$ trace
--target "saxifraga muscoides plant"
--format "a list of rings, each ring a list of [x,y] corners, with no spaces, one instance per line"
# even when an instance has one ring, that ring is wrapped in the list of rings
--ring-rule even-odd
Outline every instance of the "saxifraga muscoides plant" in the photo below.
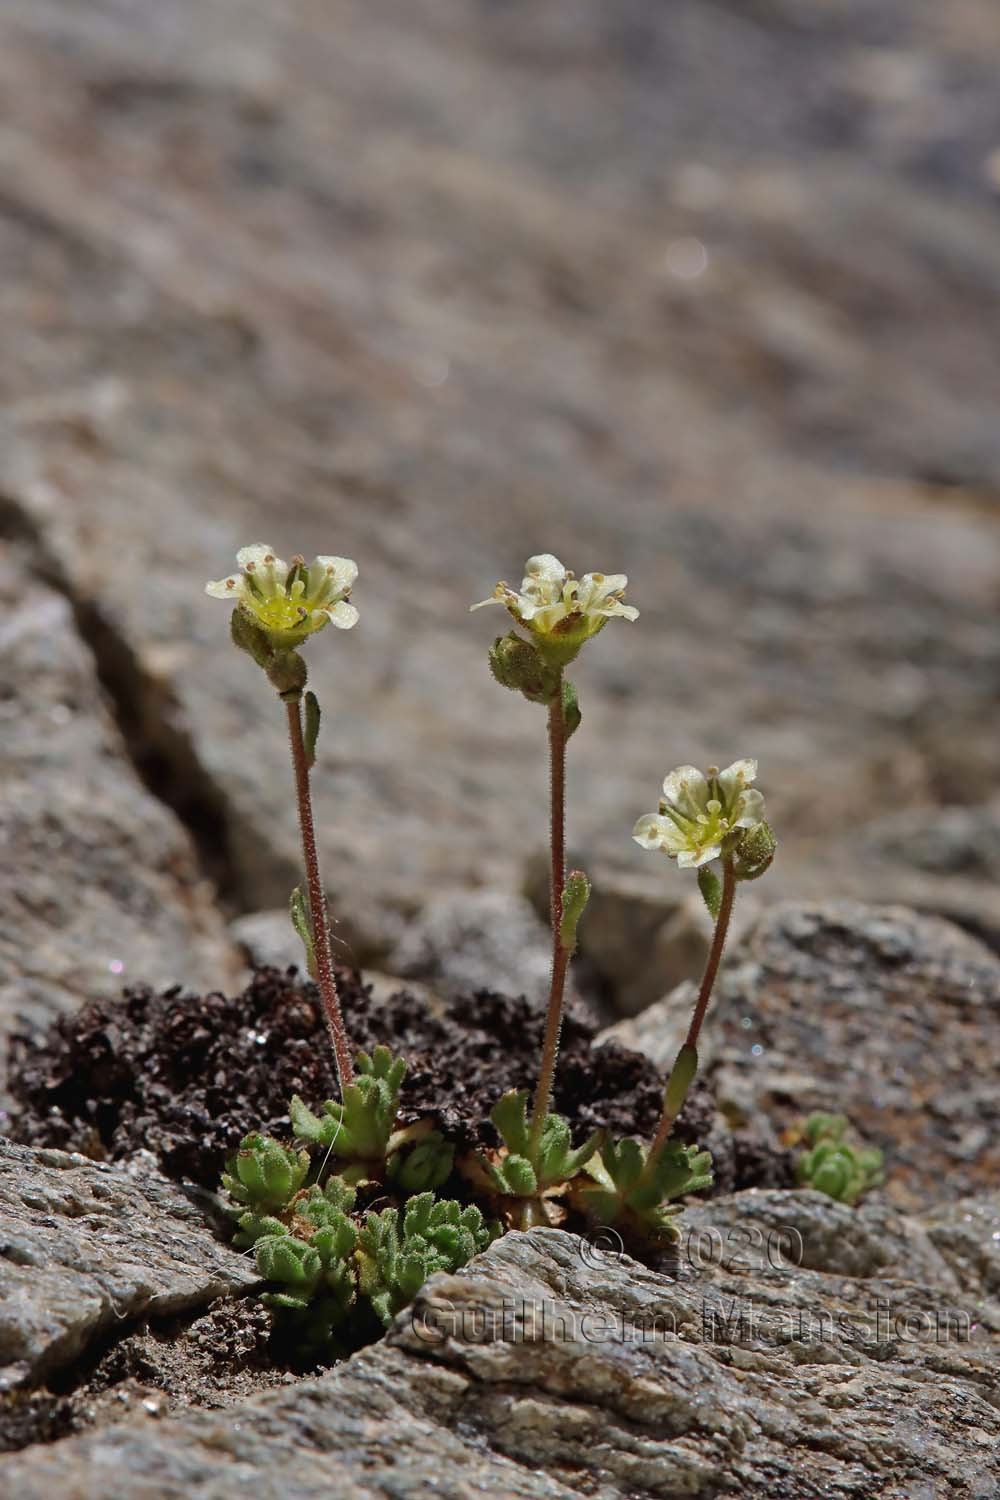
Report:
[[[286,706],[306,875],[306,898],[294,891],[290,912],[321,994],[335,1053],[341,1096],[315,1115],[297,1095],[289,1108],[297,1147],[252,1132],[227,1164],[223,1180],[239,1246],[254,1246],[260,1272],[272,1286],[265,1298],[303,1351],[335,1346],[360,1310],[386,1324],[435,1270],[455,1270],[502,1231],[476,1207],[434,1197],[452,1173],[455,1149],[425,1120],[400,1129],[397,1112],[406,1063],[381,1046],[353,1060],[337,995],[326,902],[319,871],[310,786],[321,713],[298,648],[331,621],[344,630],[358,621],[348,596],[358,570],[349,558],[282,561],[261,544],[238,553],[240,573],[206,587],[211,595],[233,601],[232,638],[264,671]],[[490,1112],[503,1144],[501,1151],[460,1163],[473,1186],[516,1228],[554,1222],[553,1200],[562,1197],[592,1222],[615,1226],[632,1240],[656,1243],[675,1237],[676,1198],[710,1184],[710,1155],[672,1142],[671,1133],[697,1068],[697,1042],[720,966],[738,883],[765,872],[776,848],[753,782],[757,763],[740,761],[723,772],[682,767],[667,777],[658,811],[635,824],[634,839],[698,871],[699,886],[716,928],[689,1031],[666,1084],[660,1123],[648,1148],[631,1139],[607,1141],[601,1131],[574,1148],[568,1122],[550,1111],[567,973],[590,888],[584,873],[565,869],[565,746],[580,722],[579,699],[564,670],[612,617],[634,620],[639,612],[623,602],[625,575],[573,575],[549,554],[529,559],[520,593],[501,582],[488,602],[503,603],[522,630],[496,639],[490,653],[491,670],[501,684],[547,707],[550,755],[552,976],[537,1087],[507,1093]],[[389,1197],[389,1207],[362,1212],[356,1207],[358,1190]],[[722,863],[721,882],[710,864]]]
[[[578,695],[564,673],[584,644],[616,617],[634,621],[639,611],[622,600],[628,577],[589,572],[578,579],[552,554],[529,557],[519,592],[501,580],[490,598],[472,606],[473,610],[495,603],[504,606],[525,635],[513,631],[495,640],[490,652],[490,667],[498,683],[547,708],[550,769],[550,912],[552,939],[551,982],[540,1067],[529,1118],[526,1091],[514,1091],[498,1103],[491,1117],[506,1147],[499,1160],[483,1165],[494,1190],[508,1200],[507,1213],[520,1228],[549,1221],[545,1200],[572,1179],[597,1147],[598,1134],[574,1151],[566,1121],[549,1112],[561,1030],[567,969],[576,947],[577,927],[589,896],[589,883],[583,871],[566,871],[565,847],[566,744],[581,722]]]
[[[817,1190],[836,1200],[852,1206],[867,1192],[884,1181],[884,1154],[879,1148],[852,1143],[845,1138],[850,1124],[844,1115],[815,1112],[802,1123],[801,1134],[807,1145],[796,1161],[796,1177],[799,1185]]]
[[[711,1155],[670,1139],[698,1066],[698,1041],[719,972],[739,882],[758,879],[771,865],[777,844],[765,819],[763,795],[751,786],[757,775],[756,760],[737,760],[723,772],[712,766],[705,775],[692,766],[682,766],[666,776],[657,812],[639,817],[632,836],[645,849],[663,851],[682,868],[697,869],[699,888],[715,928],[688,1031],[675,1060],[664,1093],[660,1119],[648,1149],[631,1139],[606,1142],[586,1170],[593,1181],[575,1191],[574,1204],[594,1221],[613,1226],[632,1239],[668,1242],[678,1236],[673,1220],[679,1210],[672,1200],[711,1184]],[[722,881],[712,867],[717,860],[722,864]]]
[[[254,544],[237,552],[239,572],[206,585],[207,594],[235,604],[231,619],[232,641],[261,667],[285,704],[306,878],[308,910],[299,887],[291,894],[291,918],[304,944],[309,972],[317,982],[332,1040],[341,1093],[353,1081],[353,1065],[338,994],[331,949],[329,916],[319,866],[310,783],[320,725],[320,706],[314,693],[305,691],[308,673],[298,648],[332,622],[341,631],[354,627],[359,613],[348,600],[359,570],[353,560],[336,556],[319,556],[308,566],[300,555],[286,565],[268,545]],[[305,698],[305,724],[303,728],[303,694]]]
[[[285,705],[306,876],[306,898],[297,887],[289,902],[292,922],[304,946],[308,971],[318,985],[331,1037],[341,1096],[316,1115],[296,1095],[289,1108],[295,1138],[318,1153],[291,1147],[254,1132],[245,1138],[222,1174],[228,1212],[237,1220],[237,1244],[254,1247],[259,1271],[276,1288],[265,1297],[302,1349],[317,1349],[338,1338],[361,1297],[384,1322],[433,1269],[455,1269],[490,1240],[494,1232],[476,1208],[435,1199],[434,1192],[451,1174],[454,1150],[426,1120],[398,1128],[399,1093],[407,1066],[382,1046],[353,1058],[340,1006],[331,949],[329,919],[319,866],[310,782],[320,724],[320,703],[306,688],[307,668],[298,648],[329,623],[347,630],[358,621],[357,609],[347,601],[358,570],[351,559],[322,555],[309,565],[299,556],[286,565],[268,545],[256,544],[236,554],[240,572],[206,586],[209,595],[232,602],[231,637],[260,666]],[[371,1184],[386,1188],[396,1202],[380,1214],[354,1215],[356,1187]]]

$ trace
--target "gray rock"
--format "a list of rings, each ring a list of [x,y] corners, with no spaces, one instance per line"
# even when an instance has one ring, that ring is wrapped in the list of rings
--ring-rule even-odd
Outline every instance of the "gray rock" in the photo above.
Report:
[[[984,802],[996,784],[995,618],[998,535],[992,508],[1000,470],[995,404],[1000,243],[990,171],[997,50],[989,0],[968,0],[946,39],[920,6],[885,0],[881,32],[855,7],[678,3],[671,7],[559,1],[542,9],[423,0],[407,6],[387,82],[380,14],[356,4],[334,29],[296,3],[291,35],[231,0],[121,7],[6,0],[0,38],[11,76],[0,241],[7,338],[19,351],[4,385],[3,492],[78,593],[134,651],[138,708],[184,791],[184,737],[222,806],[218,848],[239,907],[281,906],[300,869],[281,716],[251,663],[233,656],[221,607],[200,594],[246,540],[349,553],[361,563],[359,630],[310,648],[314,684],[328,709],[317,780],[319,824],[335,912],[359,959],[385,959],[384,908],[410,915],[444,887],[518,888],[524,859],[546,843],[544,715],[490,681],[485,648],[505,617],[465,611],[532,551],[553,546],[577,566],[625,569],[642,620],[610,628],[578,664],[584,723],[570,748],[570,836],[596,878],[618,865],[659,892],[666,874],[630,844],[629,831],[670,765],[756,752],[778,827],[789,895],[828,893],[834,868],[854,871],[859,896],[917,901],[911,870],[866,867],[866,828],[890,808],[921,821],[937,803]],[[922,875],[920,903],[990,903],[990,932],[1000,933],[996,895],[956,874]]]
[[[442,993],[467,993],[484,987],[544,1001],[549,985],[551,954],[549,935],[527,900],[497,891],[449,891],[435,897],[404,928],[386,964],[390,971],[406,978],[424,980]]]
[[[944,1205],[927,1216],[925,1223],[930,1240],[945,1260],[953,1267],[956,1276],[965,1287],[979,1286],[984,1294],[996,1301],[1000,1301],[1000,1191]]]
[[[886,1150],[886,1194],[897,1208],[944,1202],[991,1187],[1000,1172],[1000,1051],[996,1020],[1000,999],[1000,960],[981,943],[942,919],[901,909],[832,901],[821,905],[785,904],[765,914],[742,949],[731,955],[714,997],[699,1051],[721,1107],[731,1120],[767,1120],[780,1127],[793,1125],[812,1109],[846,1113],[867,1141]],[[609,1034],[666,1062],[676,1053],[693,1003],[693,987],[685,986]]]
[[[909,1500],[926,1484],[957,1497],[988,1496],[1000,1485],[995,1441],[998,1329],[950,1284],[927,1283],[925,1261],[910,1262],[901,1241],[889,1267],[858,1262],[855,1275],[724,1255],[668,1276],[558,1230],[508,1235],[458,1275],[435,1277],[382,1341],[328,1374],[229,1410],[107,1427],[8,1459],[4,1478],[21,1500],[80,1499],[111,1491],[122,1500],[140,1497],[258,1495],[267,1500],[310,1500],[321,1495],[574,1497],[709,1496],[734,1491],[757,1500],[867,1499],[874,1493]],[[801,1198],[803,1234],[831,1250],[849,1229],[836,1206]],[[715,1210],[722,1232],[743,1221],[741,1197],[705,1206],[703,1228]]]
[[[223,1244],[209,1231],[203,1214],[151,1166],[137,1161],[135,1174],[73,1154],[17,1146],[0,1138],[0,1392],[21,1384],[35,1384],[74,1362],[91,1343],[143,1314],[157,1316],[197,1308],[220,1296],[244,1292],[258,1283],[252,1263]]]
[[[5,850],[0,876],[0,1057],[5,1053],[4,1034],[15,1024],[41,1025],[90,994],[117,994],[126,982],[223,986],[234,979],[239,967],[189,837],[175,817],[146,790],[132,766],[103,699],[92,658],[76,632],[69,605],[62,596],[27,574],[23,552],[0,554],[0,604],[3,620],[4,691],[0,709],[4,727],[0,791],[0,824]]]
[[[229,924],[228,932],[232,940],[242,951],[248,963],[254,967],[272,966],[282,970],[292,966],[304,970],[303,945],[292,928],[287,907],[272,910],[245,914]]]

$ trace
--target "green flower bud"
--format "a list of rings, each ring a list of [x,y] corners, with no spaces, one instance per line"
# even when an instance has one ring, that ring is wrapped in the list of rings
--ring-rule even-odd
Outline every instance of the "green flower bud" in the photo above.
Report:
[[[547,664],[534,646],[513,632],[496,639],[489,653],[490,670],[499,684],[513,691],[519,691],[529,702],[549,704],[558,690],[559,678],[558,670]]]
[[[734,866],[736,878],[741,881],[755,880],[764,874],[770,866],[775,856],[777,845],[771,829],[765,821],[749,829],[742,835],[735,851]]]

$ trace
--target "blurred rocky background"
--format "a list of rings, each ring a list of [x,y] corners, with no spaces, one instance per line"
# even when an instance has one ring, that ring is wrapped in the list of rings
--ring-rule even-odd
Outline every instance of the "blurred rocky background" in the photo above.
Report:
[[[583,934],[585,988],[611,1014],[638,1011],[698,968],[704,932],[688,884],[628,837],[670,766],[756,755],[781,848],[773,874],[744,902],[744,917],[787,895],[906,902],[1000,946],[1000,419],[1000,8],[988,0],[458,0],[0,0],[0,487],[4,857],[0,882],[0,1025],[45,1015],[133,979],[225,986],[284,930],[267,918],[299,876],[282,717],[255,669],[229,647],[224,609],[201,592],[246,541],[358,559],[360,628],[315,641],[309,663],[326,715],[315,788],[342,955],[444,986],[477,977],[540,989],[546,782],[543,714],[490,681],[485,648],[506,617],[466,611],[534,552],[555,551],[573,568],[628,572],[640,622],[612,625],[577,666],[584,725],[571,747],[570,842],[597,887]]]

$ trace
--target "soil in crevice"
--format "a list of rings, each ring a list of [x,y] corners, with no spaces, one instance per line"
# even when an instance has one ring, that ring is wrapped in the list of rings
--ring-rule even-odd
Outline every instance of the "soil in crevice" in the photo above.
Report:
[[[45,1389],[8,1392],[0,1402],[0,1453],[16,1451],[33,1443],[50,1442],[88,1428],[123,1420],[153,1420],[186,1407],[223,1407],[249,1399],[267,1389],[294,1381],[299,1375],[275,1348],[269,1313],[256,1297],[222,1300],[199,1312],[165,1319],[145,1319],[97,1344],[69,1369],[50,1376]]]
[[[73,1014],[59,1017],[42,1036],[17,1035],[11,1040],[9,1090],[20,1109],[11,1126],[16,1138],[28,1144],[74,1149],[113,1160],[128,1159],[141,1149],[154,1153],[166,1175],[214,1190],[225,1158],[251,1128],[289,1137],[288,1100],[297,1092],[313,1107],[338,1094],[331,1051],[316,987],[292,970],[261,969],[240,996],[131,989],[120,1000],[94,999]],[[409,1061],[400,1105],[405,1122],[428,1116],[460,1147],[497,1144],[488,1112],[506,1089],[534,1085],[545,1017],[525,1000],[483,990],[431,1009],[403,990],[377,1003],[358,973],[344,970],[338,978],[347,1029],[356,1048],[367,1050],[382,1042]],[[593,1025],[572,1010],[565,1020],[554,1102],[580,1140],[597,1125],[621,1134],[650,1135],[658,1116],[665,1076],[650,1060],[613,1042],[595,1045]],[[753,1133],[720,1132],[709,1086],[697,1080],[678,1123],[677,1135],[687,1143],[709,1144],[716,1160],[716,1190],[792,1183],[790,1157]]]

